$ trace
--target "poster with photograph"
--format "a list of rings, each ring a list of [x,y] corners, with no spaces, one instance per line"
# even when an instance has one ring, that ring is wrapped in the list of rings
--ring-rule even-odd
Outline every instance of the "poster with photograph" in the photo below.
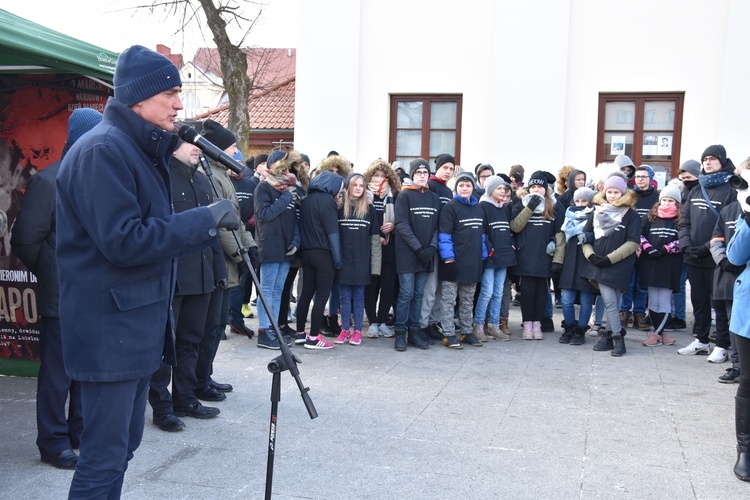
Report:
[[[617,136],[613,135],[611,138],[611,149],[610,154],[615,156],[620,154],[624,154],[625,150],[626,136]]]
[[[657,147],[657,155],[664,156],[670,156],[672,153],[672,136],[658,136]]]
[[[642,154],[645,156],[649,156],[656,155],[657,151],[658,137],[655,135],[647,135],[643,137],[643,141]]]

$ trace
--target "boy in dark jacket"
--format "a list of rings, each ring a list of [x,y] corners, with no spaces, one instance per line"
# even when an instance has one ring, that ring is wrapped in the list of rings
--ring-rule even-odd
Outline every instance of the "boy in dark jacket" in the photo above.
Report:
[[[438,235],[437,231],[438,217],[441,206],[438,196],[428,188],[430,169],[426,160],[419,158],[410,163],[410,179],[405,179],[403,186],[395,206],[395,223],[398,236],[396,240],[397,270],[399,277],[399,293],[396,310],[395,337],[395,350],[404,352],[407,342],[407,327],[410,341],[416,348],[427,349],[428,341],[420,327],[420,315],[425,284],[429,274],[434,271],[433,261],[437,250]]]
[[[483,219],[484,213],[477,200],[472,194],[475,188],[474,180],[470,173],[466,172],[458,175],[456,182],[456,194],[453,200],[442,209],[439,218],[439,248],[441,261],[439,266],[442,282],[441,320],[444,334],[444,343],[448,348],[462,348],[455,335],[454,310],[458,295],[461,334],[465,341],[473,346],[481,347],[482,343],[472,334],[472,313],[473,299],[477,283],[482,279],[482,261],[487,257]]]
[[[441,292],[440,277],[437,273],[429,274],[424,288],[424,292],[420,315],[420,323],[425,337],[442,341],[443,333],[439,324],[441,316]],[[453,195],[452,190],[447,186],[447,182],[453,177],[455,169],[455,160],[452,155],[444,153],[437,156],[435,160],[435,173],[431,175],[428,184],[429,189],[437,195],[440,201],[441,209],[451,202]],[[434,265],[437,266],[440,260],[436,255]]]
[[[731,159],[727,158],[725,148],[721,145],[710,145],[701,156],[702,167],[698,185],[691,190],[681,211],[679,227],[680,248],[684,254],[691,288],[691,301],[694,313],[693,342],[677,352],[682,355],[709,354],[709,334],[711,323],[711,315],[714,269],[716,265],[710,254],[709,242],[720,213],[727,205],[736,200],[736,191],[729,186],[728,181],[736,169]]]

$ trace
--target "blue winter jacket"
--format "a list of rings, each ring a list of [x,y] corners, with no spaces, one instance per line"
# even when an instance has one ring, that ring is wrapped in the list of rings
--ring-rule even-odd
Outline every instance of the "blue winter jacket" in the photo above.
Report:
[[[159,366],[163,356],[167,362],[174,362],[173,321],[171,307],[176,278],[176,257],[197,251],[218,242],[216,226],[208,208],[200,207],[173,214],[168,163],[176,144],[176,136],[145,121],[129,108],[111,98],[105,108],[103,121],[74,144],[63,160],[57,179],[57,256],[60,287],[60,318],[65,368],[70,378],[81,381],[104,382],[130,380],[151,375]]]
[[[743,337],[750,338],[750,265],[737,277],[734,286],[734,297],[730,322],[730,331]],[[740,215],[735,227],[735,232],[727,246],[727,257],[732,264],[739,266],[750,264],[750,227],[745,219]]]

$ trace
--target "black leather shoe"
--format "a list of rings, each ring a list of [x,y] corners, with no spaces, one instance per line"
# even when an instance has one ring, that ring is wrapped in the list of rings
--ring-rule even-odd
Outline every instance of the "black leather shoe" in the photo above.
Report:
[[[210,401],[214,402],[223,401],[226,399],[226,395],[213,387],[209,385],[208,387],[201,389],[194,389],[194,395],[199,399],[205,401]]]
[[[225,383],[219,383],[213,380],[210,381],[210,386],[214,389],[223,393],[229,392],[233,391],[233,387],[231,384]]]
[[[174,414],[179,417],[183,417],[187,416],[199,419],[208,419],[213,418],[219,415],[220,411],[218,408],[212,407],[205,407],[200,402],[184,407],[175,407]]]
[[[161,430],[167,432],[172,432],[181,430],[185,428],[185,423],[171,412],[160,415],[153,415],[153,423]]]
[[[41,452],[41,461],[52,465],[57,468],[70,470],[75,469],[77,463],[78,457],[72,449],[66,449],[56,455],[52,455]]]

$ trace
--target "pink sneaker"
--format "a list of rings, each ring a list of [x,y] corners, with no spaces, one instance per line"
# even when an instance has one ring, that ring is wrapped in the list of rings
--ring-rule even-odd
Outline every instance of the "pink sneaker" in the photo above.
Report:
[[[308,336],[304,345],[305,348],[310,349],[321,350],[326,349],[330,349],[334,347],[334,345],[326,341],[322,335],[317,335],[319,336],[313,337]]]
[[[349,340],[350,345],[360,345],[362,337],[361,332],[360,330],[354,330],[354,331]]]
[[[340,333],[336,339],[334,341],[335,344],[343,344],[345,343],[350,339],[351,335],[348,329],[344,330],[343,328]]]

